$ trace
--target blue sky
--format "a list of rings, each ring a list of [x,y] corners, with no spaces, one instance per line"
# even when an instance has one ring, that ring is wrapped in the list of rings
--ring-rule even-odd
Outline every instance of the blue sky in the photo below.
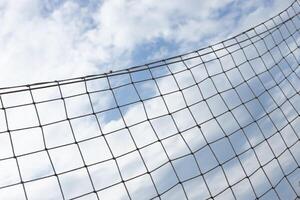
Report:
[[[131,66],[193,50],[226,38],[231,35],[245,29],[266,19],[289,5],[289,1],[262,1],[254,0],[249,2],[228,0],[224,1],[190,1],[184,4],[179,1],[165,1],[158,3],[151,1],[54,1],[24,0],[17,4],[9,1],[2,1],[0,6],[2,15],[2,28],[0,32],[1,44],[0,51],[3,56],[0,60],[2,78],[1,86],[11,85],[80,76],[84,74],[100,73]]]

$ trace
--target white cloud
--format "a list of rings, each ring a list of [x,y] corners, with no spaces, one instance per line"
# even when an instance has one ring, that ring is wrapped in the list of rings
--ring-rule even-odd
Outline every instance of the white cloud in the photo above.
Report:
[[[288,1],[275,1],[270,5],[265,5],[259,1],[250,4],[230,1],[191,1],[183,4],[179,1],[166,1],[158,3],[154,1],[104,1],[99,4],[91,1],[91,6],[81,6],[77,1],[68,1],[58,4],[48,2],[31,0],[26,0],[16,3],[9,1],[1,1],[1,11],[0,50],[1,56],[0,61],[1,77],[2,81],[1,86],[23,84],[31,82],[51,80],[90,74],[101,71],[107,71],[108,67],[114,69],[134,62],[131,58],[132,52],[138,52],[143,45],[159,39],[175,44],[181,49],[189,50],[200,47],[204,38],[216,39],[223,38],[240,27],[249,26],[258,22],[265,13],[274,13],[288,5]],[[224,20],[219,20],[218,14],[221,9],[225,10]],[[257,9],[249,15],[247,11],[243,15],[243,10],[249,9],[249,7]],[[226,12],[226,7],[233,4],[236,9]],[[234,16],[238,16],[239,20],[235,20]]]

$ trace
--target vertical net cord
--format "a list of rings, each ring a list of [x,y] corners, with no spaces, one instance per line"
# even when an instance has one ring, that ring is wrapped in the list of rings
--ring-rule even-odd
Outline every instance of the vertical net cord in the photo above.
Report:
[[[264,170],[263,166],[259,161],[257,154],[254,148],[256,148],[251,146],[252,151],[253,150],[256,159],[260,165],[260,167],[263,171],[268,180],[269,184],[272,185],[272,184]],[[245,134],[243,127],[240,126],[239,122],[237,121],[240,127],[241,132],[242,131],[246,138],[249,144],[251,144],[251,143],[247,135],[248,134]],[[255,124],[256,122],[256,125],[258,120],[255,120],[248,109],[247,106],[244,106],[248,112],[251,116]],[[248,84],[247,81],[244,82],[248,85],[248,87],[254,95],[256,95]],[[241,97],[237,91],[236,93],[240,101],[243,102]],[[260,95],[259,95],[255,97],[259,102],[262,107],[263,108],[264,108],[262,104],[260,103],[259,99]],[[239,69],[240,68],[237,68],[239,72],[239,73],[246,81],[245,77],[243,77],[243,75]],[[268,144],[268,145],[272,152],[274,156],[276,156],[275,155],[269,143]],[[232,55],[229,51],[229,55],[233,58],[232,59],[236,66],[236,64],[233,57],[232,56]],[[270,137],[274,136],[273,135],[268,138],[266,138],[263,134],[263,136],[266,142]],[[277,191],[272,188],[276,193],[277,197],[280,199],[279,195],[278,195]],[[265,110],[266,115],[262,116],[261,118],[267,115],[267,116],[269,115],[268,112]],[[261,130],[260,126],[257,126],[262,133],[263,133],[262,128]],[[231,79],[228,79],[232,87],[233,88],[234,88],[230,80]],[[270,113],[277,109],[278,108],[276,108],[269,112]],[[281,130],[277,130],[278,134]],[[279,165],[280,166],[281,166],[279,162],[277,161]],[[243,50],[243,52],[245,56],[245,52]],[[265,91],[269,91],[266,89],[265,87]],[[279,107],[282,105],[276,105]],[[253,187],[251,183],[251,180],[250,183],[252,187]],[[276,85],[272,87],[273,89]],[[243,48],[240,45],[241,49]],[[227,78],[226,72],[225,75]],[[265,86],[262,83],[263,87]],[[235,118],[234,114],[233,117]],[[273,67],[277,65],[272,66]],[[245,104],[243,103],[242,103],[243,105]],[[245,57],[247,58],[246,55]],[[270,96],[272,97],[271,94]],[[272,122],[274,125],[273,121]],[[256,145],[257,146],[260,144]],[[259,198],[258,196],[257,198]]]
[[[85,163],[83,155],[76,138],[74,132],[72,125],[69,118],[66,104],[65,99],[64,100],[63,95],[60,84],[58,81],[57,84],[59,91],[61,99],[63,102],[65,114],[66,115],[66,119],[70,127],[70,129],[72,133],[73,138],[75,142],[76,146],[79,151],[82,163],[84,164],[84,168],[88,174],[89,179],[93,189],[93,191],[96,191],[95,187],[93,182],[88,168],[86,163]],[[95,192],[98,200],[99,200],[99,198],[98,193]]]
[[[232,115],[235,120],[239,126],[240,130],[244,131],[241,126],[237,120],[234,115],[230,110],[228,106],[221,95],[220,94],[214,82],[212,82],[214,87],[220,96],[224,104],[229,111]],[[216,120],[217,123],[220,128],[221,128],[222,132],[226,138],[227,140],[230,144],[233,150],[234,148],[226,133],[220,124],[218,120]],[[241,162],[239,157],[238,157],[236,152],[234,150],[234,152],[237,157],[239,162],[242,167],[244,174],[246,174],[246,172]],[[231,82],[226,73],[224,73],[226,78],[229,82],[232,88],[234,88]],[[249,180],[250,186],[251,184],[251,189],[252,189],[257,199],[255,192],[255,191],[251,182]],[[222,66],[222,71],[224,71],[224,68],[222,64],[218,58],[218,63],[219,61],[221,68]],[[206,67],[205,66],[206,72],[208,75],[209,73]],[[210,111],[213,116],[213,113],[210,108]],[[203,63],[203,61],[200,55],[199,56]],[[215,52],[213,53],[217,56]],[[232,192],[233,194],[234,196],[234,192]],[[245,178],[249,179],[248,177]],[[244,132],[242,133],[246,134]],[[224,171],[223,173],[225,174]],[[229,182],[228,184],[230,185]],[[234,197],[236,198],[235,195]],[[243,102],[242,100],[241,102]]]
[[[131,74],[129,72],[130,81],[133,86],[133,87],[135,91],[138,96],[139,101],[142,103],[143,108],[145,112],[146,117],[149,118],[146,110],[145,105],[136,87]],[[144,165],[147,171],[147,175],[148,173],[151,179],[151,181],[155,188],[156,193],[158,198],[161,199],[161,196],[160,198],[159,193],[154,181],[153,177],[150,172],[150,171],[145,163],[145,160],[144,160],[142,155],[141,154],[139,150],[139,154],[142,159]],[[134,139],[132,136],[131,132],[130,135],[132,139],[133,140],[136,147],[138,150],[138,148]],[[124,118],[122,117],[124,124],[126,124]],[[155,131],[153,127],[151,125],[152,130]],[[159,141],[159,139],[157,135],[156,133],[156,137]],[[161,143],[160,141],[161,146],[164,146]],[[115,95],[114,98],[115,100]]]
[[[99,129],[100,133],[102,133],[102,131],[99,121],[95,112],[93,104],[91,99],[90,94],[88,91],[87,85],[85,81],[85,89],[87,93],[89,100],[90,105],[94,116],[95,116],[97,124],[97,126]],[[104,134],[103,133],[103,138],[105,142],[109,149],[111,155],[117,167],[119,176],[122,178],[122,176],[120,168],[116,160],[116,158],[115,158],[111,148],[110,147],[108,142]],[[126,187],[126,191],[129,196],[129,194],[128,189]],[[125,186],[125,184],[123,181],[123,185]],[[97,192],[97,190],[94,191]]]
[[[283,141],[286,147],[292,156],[294,161],[299,165],[297,161],[286,144],[276,125],[270,116],[268,114],[268,116],[271,120],[272,123],[276,129],[277,132]],[[274,81],[280,90],[287,100],[289,102],[290,102],[286,95],[285,95],[283,90],[281,89],[280,85],[277,84],[275,79],[273,75],[269,71],[263,59],[261,59],[264,65],[264,66],[269,73],[271,77]],[[280,106],[279,107],[277,103],[275,100],[270,94],[266,87],[264,86],[263,82],[259,76],[258,75],[258,80],[260,81],[264,88],[271,97],[273,101],[274,101],[278,108],[282,113],[284,113]],[[276,156],[271,146],[268,141],[269,140],[266,140],[268,145],[272,152],[274,156],[275,157],[277,157]],[[279,160],[275,158],[283,174],[284,174],[284,172],[280,162],[277,161]],[[295,190],[288,179],[286,179],[295,193],[296,195],[296,191]],[[285,60],[285,56],[282,53],[280,49],[279,48],[280,53],[284,60]],[[268,113],[267,112],[263,106],[259,99],[258,100],[259,102],[262,107],[266,113]],[[252,41],[251,41],[257,53],[259,53],[256,47],[253,43]],[[285,115],[283,115],[287,122],[289,121]],[[253,68],[250,62],[249,64],[252,69],[254,69]],[[293,127],[292,126],[292,130],[296,133]],[[281,69],[279,66],[280,71],[284,74]],[[289,83],[290,83],[288,79],[286,79]],[[279,28],[279,31],[281,34],[280,30]],[[283,37],[283,41],[285,41],[284,39]],[[272,58],[273,59],[274,59],[273,55]],[[246,36],[248,36],[247,33]],[[274,39],[272,36],[271,37]],[[298,65],[299,67],[299,62]]]
[[[229,183],[228,179],[224,170],[224,169],[220,163],[219,166],[220,167],[221,167],[223,173],[226,179],[227,184],[228,184],[231,191],[235,199],[236,199],[236,198]],[[184,101],[188,110],[189,110],[189,112],[192,116],[195,123],[197,123],[197,122],[192,113],[186,102],[186,100],[183,94]],[[217,157],[214,152],[211,146],[209,145],[208,145],[210,149],[213,154],[215,159],[218,160]],[[203,96],[203,95],[200,89],[199,88],[200,95],[201,93],[201,98],[206,99]],[[177,83],[178,88],[180,88],[177,80],[175,78],[176,85]],[[219,125],[223,132],[224,132],[222,128],[217,120],[216,121],[218,125]],[[208,142],[205,136],[203,134],[203,137],[207,143],[208,143]],[[209,110],[211,115],[213,115],[213,113],[210,108]],[[209,109],[209,106],[205,100],[204,101],[206,104]],[[204,63],[202,59],[201,58],[201,56],[199,57],[203,63]],[[205,64],[204,64],[204,68],[207,70]],[[171,72],[170,68],[168,66],[168,70]],[[201,129],[201,124],[199,127],[200,131]],[[227,137],[225,133],[224,133],[225,137]],[[197,163],[195,156],[194,158]],[[182,62],[185,64],[183,60]],[[207,72],[208,74],[208,71],[206,71]],[[179,91],[181,91],[180,89]],[[223,192],[222,190],[221,192]],[[199,169],[200,171],[200,168]]]
[[[25,185],[23,183],[23,179],[21,173],[20,167],[17,156],[16,156],[13,143],[11,135],[11,132],[9,128],[9,124],[8,123],[6,110],[3,103],[1,96],[0,97],[1,106],[5,116],[5,122],[8,134],[9,134],[9,138],[12,149],[13,157],[17,165],[18,173],[20,180],[21,185],[22,183],[22,189],[23,189],[26,200],[28,199],[27,193],[25,187]]]
[[[59,180],[59,178],[56,171],[52,160],[48,150],[47,147],[45,137],[43,126],[42,126],[38,110],[35,102],[34,97],[32,93],[32,91],[30,87],[31,86],[28,86],[32,102],[33,103],[36,114],[38,121],[42,134],[43,140],[43,144],[49,160],[50,160],[52,170],[54,171],[55,175],[55,177],[59,185],[60,192],[62,196],[63,199],[65,200],[65,199],[62,188],[61,184]]]

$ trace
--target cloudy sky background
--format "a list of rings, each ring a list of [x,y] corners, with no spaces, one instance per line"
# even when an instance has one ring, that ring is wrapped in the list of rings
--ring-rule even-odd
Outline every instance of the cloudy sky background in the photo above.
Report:
[[[43,192],[43,199],[60,199],[61,195],[54,173],[62,173],[59,177],[66,200],[74,197],[118,183],[115,187],[85,196],[84,199],[122,199],[129,199],[107,144],[111,147],[113,155],[118,157],[117,162],[121,169],[121,177],[126,180],[149,170],[154,170],[151,176],[147,174],[125,183],[132,199],[149,199],[173,186],[161,199],[184,199],[186,194],[190,199],[209,198],[204,181],[201,177],[185,182],[182,187],[178,182],[197,175],[201,169],[213,196],[228,187],[224,174],[232,185],[248,175],[259,197],[284,175],[297,169],[274,190],[267,193],[264,198],[295,198],[295,191],[299,196],[299,189],[296,185],[300,175],[299,168],[299,121],[300,101],[297,86],[299,82],[299,51],[293,51],[299,42],[297,33],[286,42],[281,42],[278,48],[262,59],[254,59],[248,64],[240,64],[241,73],[231,68],[244,61],[242,51],[220,60],[228,72],[224,75],[217,60],[196,66],[202,62],[197,58],[186,63],[193,70],[180,73],[186,67],[183,63],[141,73],[105,78],[87,82],[43,89],[5,95],[1,95],[2,106],[8,109],[1,112],[1,159],[0,187],[20,182],[17,164],[19,164],[23,181],[49,176],[43,180],[26,183],[25,190],[29,199],[40,199]],[[61,79],[116,70],[196,49],[228,37],[263,21],[287,7],[292,1],[192,1],[188,2],[174,1],[65,1],[25,1],[21,3],[1,2],[1,43],[0,47],[1,87],[35,82]],[[231,199],[233,191],[238,199],[255,199],[249,180],[244,180],[217,197]],[[19,185],[0,190],[3,199],[24,199],[24,188]],[[147,79],[153,76],[167,76],[124,87],[132,79]],[[247,59],[261,54],[253,48],[244,48]],[[268,44],[281,39],[278,31],[268,38]],[[95,92],[87,96],[85,91],[105,90],[109,87],[118,87],[112,91]],[[266,48],[264,42],[260,41],[256,44],[259,51]],[[217,165],[234,157],[241,152],[241,157],[230,160],[221,167]],[[210,60],[217,56],[212,54],[202,58]],[[13,153],[19,156],[17,160],[10,159]],[[181,156],[186,156],[170,163],[168,159],[175,159]],[[254,78],[246,84],[241,82],[248,78]],[[263,66],[272,70],[264,74]],[[283,128],[284,135],[275,134]],[[5,113],[10,131],[7,132]],[[93,186],[89,180],[88,174],[93,178]],[[224,134],[234,133],[227,139]],[[82,160],[91,167],[86,169]],[[263,73],[258,80],[255,74]],[[10,144],[11,139],[14,146],[14,153]],[[79,141],[79,147],[74,144],[75,140]],[[93,164],[107,159],[105,163]],[[170,72],[177,73],[174,79]],[[49,148],[48,152],[44,151],[45,145]],[[138,103],[123,106],[134,101]],[[233,87],[237,90],[225,91]],[[217,90],[225,93],[217,95]],[[201,131],[196,125],[201,123]],[[63,172],[79,168],[73,172]],[[33,100],[40,103],[32,105]],[[46,144],[42,143],[44,134]],[[144,167],[141,157],[146,161]],[[282,63],[275,67],[271,67],[277,63]],[[91,112],[100,112],[95,116]],[[214,143],[207,147],[207,142]],[[292,24],[286,26],[293,29]],[[192,150],[196,156],[190,155]],[[155,189],[151,181],[155,181]],[[216,121],[212,116],[218,116]],[[17,130],[31,127],[27,130]],[[162,143],[156,141],[162,138]],[[249,150],[251,145],[255,150]],[[102,113],[106,109],[113,109]],[[184,87],[183,93],[179,92]],[[279,160],[273,159],[280,156]]]
[[[178,1],[97,1],[93,0],[87,1],[71,1],[23,0],[16,2],[2,0],[0,4],[1,21],[0,38],[0,46],[1,86],[24,84],[40,81],[54,80],[98,73],[144,63],[150,60],[158,59],[196,49],[220,40],[260,22],[267,19],[279,11],[287,7],[291,1],[268,0],[238,1],[229,0],[221,1],[214,0],[210,1],[190,1],[186,2]]]

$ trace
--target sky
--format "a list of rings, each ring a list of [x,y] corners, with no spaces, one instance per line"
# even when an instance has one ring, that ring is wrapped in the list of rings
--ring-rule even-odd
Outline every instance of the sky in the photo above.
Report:
[[[197,1],[190,0],[184,3],[180,1],[131,1],[97,1],[93,0],[85,1],[59,1],[37,0],[21,0],[17,3],[4,0],[0,2],[1,24],[0,37],[1,43],[0,47],[1,87],[74,77],[104,72],[132,66],[194,50],[226,38],[231,35],[245,30],[253,25],[263,21],[289,5],[291,1],[267,0],[238,1],[228,0]]]
[[[260,33],[264,40],[255,37],[255,45],[246,42],[213,52],[211,46],[198,52],[201,58],[194,52],[182,57],[190,58],[183,62],[163,61],[162,66],[116,76],[104,77],[77,83],[57,85],[64,82],[54,82],[53,87],[1,94],[0,131],[0,199],[64,199],[151,199],[206,199],[213,195],[217,199],[253,199],[258,196],[264,199],[295,199],[300,192],[297,186],[300,177],[299,164],[300,160],[299,143],[300,117],[299,79],[300,36],[297,31],[289,37],[300,23],[296,17],[271,33]],[[0,1],[0,69],[0,87],[63,79],[118,70],[202,48],[241,32],[269,18],[290,5],[292,1],[268,0],[235,1],[231,0],[217,1],[121,1],[42,1],[24,0],[17,3],[10,1]],[[275,190],[269,190],[272,185],[276,185]],[[89,193],[97,189],[98,193]]]

